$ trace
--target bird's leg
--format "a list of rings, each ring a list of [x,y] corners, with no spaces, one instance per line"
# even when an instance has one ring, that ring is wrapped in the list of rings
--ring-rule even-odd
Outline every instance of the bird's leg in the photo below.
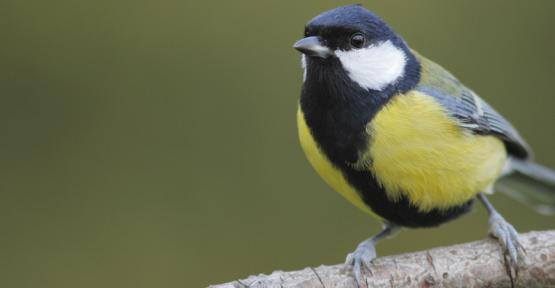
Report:
[[[396,225],[388,223],[385,223],[382,231],[370,238],[362,242],[357,246],[356,250],[348,255],[346,259],[346,265],[351,265],[358,285],[361,287],[362,275],[362,270],[365,266],[368,270],[371,261],[376,258],[375,244],[381,239],[386,237],[390,235],[396,231],[400,229],[400,227]]]
[[[525,265],[525,250],[519,241],[519,237],[517,232],[512,225],[505,220],[495,209],[487,199],[481,192],[478,196],[479,200],[483,203],[487,210],[489,215],[489,220],[490,232],[498,241],[503,248],[504,252],[509,256],[512,268],[517,272],[520,265]]]

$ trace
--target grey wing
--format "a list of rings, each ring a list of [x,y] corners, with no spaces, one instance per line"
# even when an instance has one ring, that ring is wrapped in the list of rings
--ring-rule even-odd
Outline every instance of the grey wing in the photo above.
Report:
[[[420,56],[422,67],[422,80],[415,89],[433,97],[444,106],[452,117],[458,120],[458,125],[474,133],[484,135],[493,135],[503,140],[509,154],[514,157],[521,159],[532,159],[532,152],[527,144],[512,125],[494,109],[471,90],[466,87],[447,71],[440,66],[427,59]]]

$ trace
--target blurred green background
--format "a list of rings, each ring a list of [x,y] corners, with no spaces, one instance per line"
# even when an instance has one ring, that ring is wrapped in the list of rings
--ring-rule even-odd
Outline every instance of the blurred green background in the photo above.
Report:
[[[302,34],[305,22],[324,10],[350,2],[344,1],[136,1],[28,1],[0,0],[0,133],[0,287],[199,287],[260,273],[301,268],[310,265],[339,263],[361,241],[379,229],[380,223],[355,209],[323,183],[308,164],[297,143],[295,114],[302,77],[298,53],[290,47]],[[555,168],[554,104],[555,1],[538,1],[403,1],[360,1],[391,24],[414,48],[448,68],[511,120],[535,149],[539,162]],[[485,238],[488,222],[483,208],[478,206],[471,215],[437,229],[407,231],[379,245],[378,254],[387,255]],[[519,231],[554,228],[554,218],[541,216],[532,210],[499,194],[491,200]]]

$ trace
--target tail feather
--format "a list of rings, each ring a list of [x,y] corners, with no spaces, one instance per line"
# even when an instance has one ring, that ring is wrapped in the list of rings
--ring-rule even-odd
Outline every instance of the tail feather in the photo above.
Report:
[[[555,171],[543,166],[533,162],[529,161],[513,160],[511,165],[516,171],[524,174],[545,184],[555,187]]]
[[[555,171],[530,161],[512,160],[511,163],[512,173],[503,177],[497,182],[495,186],[498,190],[527,205],[531,206],[543,215],[555,215]]]

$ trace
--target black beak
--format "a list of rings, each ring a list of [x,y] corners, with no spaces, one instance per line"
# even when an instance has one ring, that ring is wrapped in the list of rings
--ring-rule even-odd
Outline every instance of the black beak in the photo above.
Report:
[[[296,42],[292,47],[300,52],[308,56],[320,57],[325,59],[332,55],[333,53],[329,48],[323,45],[318,37],[314,36],[310,36],[302,39]]]

